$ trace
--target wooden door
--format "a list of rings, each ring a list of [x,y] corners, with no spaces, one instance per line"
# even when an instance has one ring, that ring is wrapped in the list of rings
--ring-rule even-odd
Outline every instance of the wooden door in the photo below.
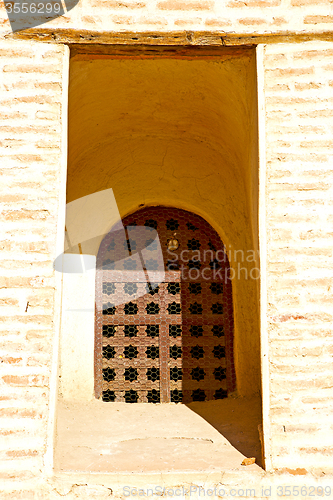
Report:
[[[95,393],[105,401],[146,402],[156,403],[163,402],[187,403],[193,401],[205,401],[227,397],[229,391],[235,390],[235,376],[233,358],[233,323],[231,282],[229,278],[229,263],[220,238],[211,226],[199,216],[182,210],[165,207],[148,207],[123,219],[126,237],[117,238],[112,231],[102,241],[97,259],[96,306]],[[148,257],[143,264],[144,270],[148,269],[150,278],[139,268],[140,260],[133,258],[138,247],[155,248],[151,241],[139,242],[131,237],[131,229],[141,226],[157,230],[162,250],[165,273],[163,282],[158,284],[151,280],[158,263]],[[124,268],[115,270],[114,263],[121,253],[117,249],[127,247],[132,257],[124,263]]]

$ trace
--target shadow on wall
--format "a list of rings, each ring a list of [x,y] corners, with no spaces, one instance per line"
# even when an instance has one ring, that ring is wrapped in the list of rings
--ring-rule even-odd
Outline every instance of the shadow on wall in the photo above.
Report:
[[[58,405],[57,434],[55,454],[55,469],[60,471],[110,473],[147,473],[178,472],[204,474],[204,478],[217,472],[219,478],[222,471],[248,471],[261,473],[260,445],[257,427],[260,420],[260,398],[229,398],[223,400],[185,404],[108,403],[96,399],[89,402],[73,402],[60,400]],[[241,465],[246,457],[256,457],[256,463],[246,467]]]
[[[263,467],[262,460],[261,445],[259,435],[258,427],[261,423],[261,402],[260,397],[246,398],[236,398],[231,397],[222,400],[203,402],[193,402],[186,405],[186,406],[204,419],[229,441],[231,445],[241,453],[247,457],[255,457],[257,464]]]

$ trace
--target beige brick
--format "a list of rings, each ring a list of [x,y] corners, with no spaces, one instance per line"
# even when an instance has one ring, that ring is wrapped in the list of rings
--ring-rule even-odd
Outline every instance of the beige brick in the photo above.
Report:
[[[262,9],[266,7],[276,7],[281,5],[281,0],[252,0],[248,1],[240,0],[239,1],[235,1],[229,2],[227,6],[232,8],[236,7],[241,8],[245,11],[244,7],[258,7]]]
[[[293,59],[296,60],[302,60],[306,59],[309,60],[313,58],[318,60],[319,61],[325,60],[326,56],[329,60],[333,55],[333,49],[325,49],[323,50],[303,50],[299,52],[295,52],[293,55]]]
[[[59,68],[55,65],[49,65],[45,64],[33,65],[25,64],[27,65],[5,65],[3,68],[3,72],[18,73],[27,74],[31,73],[38,74],[43,73],[56,74],[60,74],[60,72]]]
[[[9,48],[1,48],[0,51],[0,57],[9,58],[17,57],[20,58],[26,58],[30,59],[31,55],[32,57],[32,52],[29,50],[21,50],[17,48],[11,47],[7,47]]]
[[[182,26],[186,27],[187,26],[191,26],[195,25],[199,22],[201,22],[201,19],[197,19],[199,18],[195,19],[179,19],[175,21],[175,25],[178,26]]]
[[[116,16],[112,16],[112,21],[117,24],[124,25],[129,25],[134,24],[134,18],[129,16],[122,16],[118,15]]]
[[[205,0],[200,1],[186,0],[167,0],[158,2],[157,7],[162,10],[172,10],[189,11],[212,10],[214,3],[213,1]]]
[[[9,112],[0,112],[0,120],[15,120],[20,119],[18,120],[25,119],[28,117],[28,114],[20,111],[16,111],[12,112],[8,111]]]
[[[288,22],[286,18],[282,17],[274,17],[273,19],[273,23],[271,23],[275,26],[279,26],[283,25],[288,24]]]
[[[333,23],[333,16],[325,15],[327,16],[321,15],[313,15],[309,16],[306,16],[304,19],[304,24],[320,24]]]
[[[254,26],[266,24],[266,20],[262,18],[243,18],[245,19],[240,19],[239,22],[241,25],[250,26]]]
[[[2,491],[1,494],[3,500],[36,500],[36,490],[21,489],[19,490],[11,489],[11,491]],[[40,498],[44,498],[42,497],[40,496]]]
[[[35,211],[29,210],[14,210],[12,211],[4,211],[2,214],[4,220],[14,221],[23,219],[40,220],[44,220],[49,216],[49,212],[46,210],[37,211],[36,209]]]
[[[20,357],[10,357],[2,356],[1,361],[2,363],[7,364],[15,364],[19,363],[19,365],[22,361],[22,358]]]
[[[118,10],[119,9],[125,10],[128,9],[130,10],[135,9],[143,9],[146,7],[146,3],[141,1],[116,1],[96,0],[89,0],[89,6],[92,8],[106,7],[107,8],[111,11],[114,9]]]
[[[298,7],[302,7],[310,5],[317,5],[321,6],[324,4],[330,5],[330,0],[291,0],[291,5],[294,6]]]
[[[35,456],[41,453],[36,450],[9,450],[11,451],[7,451],[6,454],[9,458],[13,458],[30,456]]]
[[[312,82],[308,83],[295,83],[295,89],[303,91],[303,90],[316,89],[320,89],[322,86],[322,84],[318,82]]]
[[[283,68],[271,69],[268,74],[270,78],[281,77],[285,78],[286,77],[292,77],[304,75],[311,75],[315,73],[315,68],[312,66],[308,66],[310,67],[296,68],[291,67],[287,68]]]
[[[295,425],[289,424],[285,426],[285,432],[299,433],[300,432],[311,433],[320,430],[320,426],[316,425]]]
[[[32,386],[36,387],[41,386],[48,386],[48,380],[47,378],[42,376],[26,375],[22,376],[10,375],[3,375],[2,380],[7,384],[17,386]]]
[[[327,455],[332,456],[333,454],[333,447],[328,447],[324,446],[326,447],[300,447],[299,450],[301,454],[314,454]]]
[[[232,24],[229,20],[225,19],[208,19],[205,21],[205,25],[207,26],[214,27],[220,27],[220,28],[224,26],[227,27],[227,26],[231,26]]]
[[[0,417],[11,418],[20,418],[39,419],[43,418],[43,414],[39,413],[32,409],[7,408],[1,408],[0,411]]]

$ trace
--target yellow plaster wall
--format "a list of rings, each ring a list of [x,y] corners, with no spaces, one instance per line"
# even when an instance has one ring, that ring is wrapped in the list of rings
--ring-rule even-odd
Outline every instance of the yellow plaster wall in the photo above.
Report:
[[[122,218],[142,206],[153,205],[173,206],[192,211],[204,217],[219,233],[230,254],[231,265],[238,272],[238,265],[249,270],[258,263],[242,261],[239,252],[237,262],[233,257],[233,250],[251,251],[258,249],[257,230],[257,154],[255,55],[251,49],[240,52],[208,58],[120,58],[104,56],[76,56],[71,60],[69,98],[69,151],[67,202],[112,187]],[[258,280],[244,279],[246,271],[241,271],[241,278],[233,281],[235,324],[235,356],[238,393],[248,396],[260,390]]]

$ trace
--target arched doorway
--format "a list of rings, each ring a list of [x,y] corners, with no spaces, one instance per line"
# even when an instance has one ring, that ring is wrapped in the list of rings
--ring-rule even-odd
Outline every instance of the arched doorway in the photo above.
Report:
[[[229,263],[221,240],[217,233],[203,218],[187,211],[168,207],[148,207],[129,215],[122,221],[125,228],[126,240],[115,238],[115,232],[110,232],[102,241],[97,258],[96,289],[95,354],[95,395],[104,401],[157,403],[162,402],[188,403],[192,401],[205,401],[225,398],[236,386],[233,356],[233,322],[232,289],[229,277]],[[131,236],[131,227],[144,226],[153,228],[157,231],[162,249],[165,272],[164,282],[158,285],[142,280],[136,271],[134,258],[133,265],[126,265],[122,272],[115,277],[113,263],[120,258],[119,247],[127,247],[130,254],[135,252],[137,242]],[[142,287],[140,298],[131,299]],[[154,269],[154,263],[152,258],[150,265]]]

